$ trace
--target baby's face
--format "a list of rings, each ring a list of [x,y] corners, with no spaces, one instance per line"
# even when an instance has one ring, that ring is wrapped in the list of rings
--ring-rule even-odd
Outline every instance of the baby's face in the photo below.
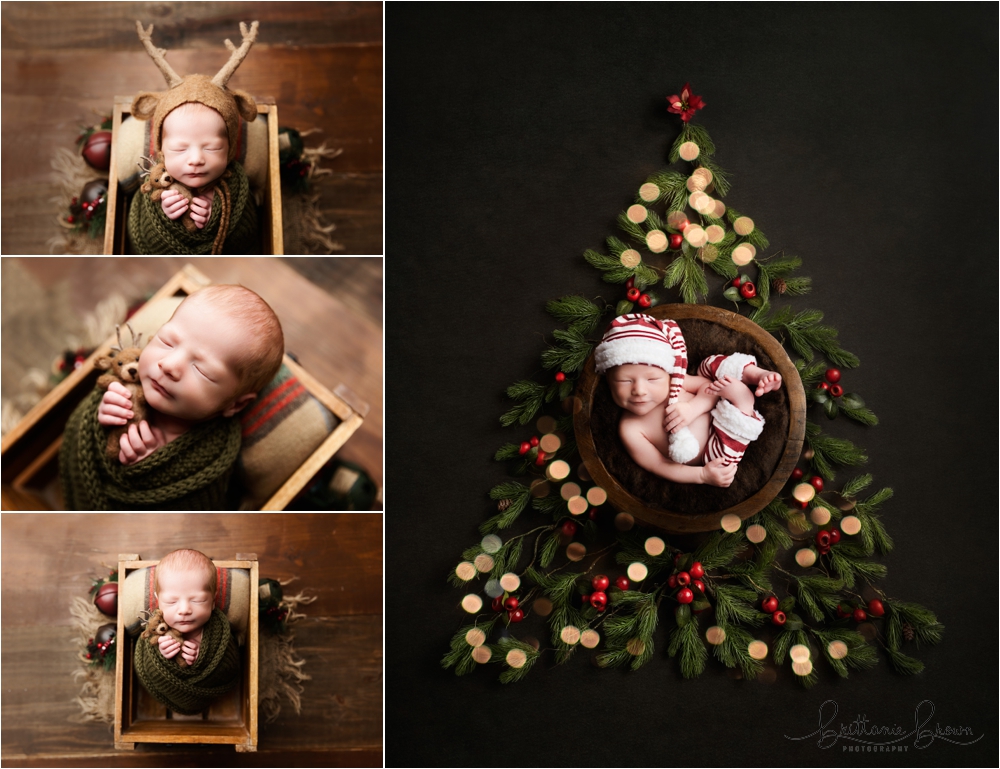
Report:
[[[166,169],[173,178],[189,187],[199,188],[221,176],[228,164],[229,141],[225,122],[217,111],[200,104],[192,103],[171,111],[163,121],[161,145]]]
[[[214,596],[206,588],[206,575],[204,570],[198,569],[186,571],[162,570],[157,569],[158,589],[156,593],[158,604],[168,625],[186,634],[198,629],[208,621],[214,608]]]
[[[240,381],[233,367],[236,353],[246,342],[245,333],[231,316],[210,304],[188,300],[180,306],[171,319],[161,328],[142,352],[139,363],[139,372],[144,394],[150,406],[161,413],[186,420],[200,421],[219,415],[230,416],[254,396],[234,398]]]
[[[649,413],[655,408],[664,404],[669,397],[670,377],[666,371],[656,366],[641,364],[624,364],[608,370],[607,377],[614,402],[620,407],[634,414],[641,416]]]

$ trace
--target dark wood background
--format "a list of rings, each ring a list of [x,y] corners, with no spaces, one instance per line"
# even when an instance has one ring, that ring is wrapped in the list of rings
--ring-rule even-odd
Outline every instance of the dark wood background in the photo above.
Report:
[[[111,112],[113,96],[164,88],[164,80],[137,38],[135,19],[154,24],[153,43],[168,51],[167,59],[179,74],[218,71],[229,56],[222,42],[227,38],[239,42],[239,21],[261,21],[257,42],[232,79],[231,86],[277,101],[280,124],[302,130],[320,128],[323,132],[305,138],[308,145],[343,149],[343,155],[322,164],[334,173],[318,186],[321,209],[337,227],[333,238],[345,246],[345,254],[382,254],[382,60],[382,4],[377,2],[4,2],[2,6],[2,252],[6,254],[47,254],[46,240],[59,231],[52,197],[58,193],[50,178],[50,158],[57,147],[73,149],[81,126],[95,124]]]
[[[4,514],[2,518],[2,586],[3,766],[378,766],[382,765],[382,514]],[[179,547],[195,547],[215,559],[233,558],[237,552],[257,552],[261,576],[279,579],[300,578],[285,588],[289,595],[301,591],[318,598],[302,610],[309,616],[296,625],[296,649],[312,679],[305,683],[300,716],[285,704],[276,722],[261,728],[257,754],[237,754],[232,747],[139,745],[134,752],[115,752],[111,725],[79,721],[79,708],[72,701],[80,692],[71,675],[77,664],[69,606],[73,596],[87,596],[92,579],[116,567],[118,554],[129,552],[154,560]]]

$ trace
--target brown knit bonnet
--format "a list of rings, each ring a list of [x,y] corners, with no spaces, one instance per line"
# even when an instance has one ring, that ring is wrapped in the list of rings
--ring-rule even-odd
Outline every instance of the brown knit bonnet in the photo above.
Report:
[[[170,112],[184,103],[195,102],[212,108],[222,116],[227,128],[229,143],[228,162],[235,158],[238,145],[239,117],[251,123],[257,116],[256,103],[250,95],[240,90],[231,90],[225,85],[246,56],[257,37],[258,21],[253,21],[249,29],[240,21],[242,44],[237,49],[228,38],[224,43],[231,53],[230,59],[214,77],[196,74],[181,78],[165,60],[166,49],[157,49],[151,41],[152,23],[146,31],[137,19],[136,24],[139,37],[147,51],[166,79],[168,90],[164,92],[141,92],[135,96],[131,108],[131,115],[140,120],[152,119],[151,132],[156,152],[161,152],[162,128],[163,121]]]

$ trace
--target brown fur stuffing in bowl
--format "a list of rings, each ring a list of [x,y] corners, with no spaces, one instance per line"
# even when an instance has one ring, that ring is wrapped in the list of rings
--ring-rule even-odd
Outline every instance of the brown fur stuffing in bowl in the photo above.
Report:
[[[639,467],[625,451],[618,434],[618,423],[621,410],[612,400],[606,380],[597,384],[591,414],[591,428],[596,452],[608,470],[626,490],[652,508],[692,515],[716,512],[733,506],[752,496],[768,482],[782,457],[789,430],[789,405],[786,387],[756,398],[756,407],[766,422],[760,437],[749,445],[732,485],[726,489],[700,484],[680,484],[666,480]],[[774,363],[755,340],[748,336],[710,321],[693,319],[676,320],[684,335],[688,350],[689,373],[696,373],[701,360],[713,354],[740,352],[756,356],[759,366],[775,371]]]

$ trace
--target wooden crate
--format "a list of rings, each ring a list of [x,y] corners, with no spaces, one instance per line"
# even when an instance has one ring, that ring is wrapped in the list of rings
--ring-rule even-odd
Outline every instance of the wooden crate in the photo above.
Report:
[[[280,255],[284,254],[278,135],[277,107],[273,99],[262,99],[257,102],[258,115],[265,115],[268,123],[268,157],[269,161],[260,219],[260,254]],[[112,143],[110,161],[107,217],[104,238],[103,254],[132,254],[126,237],[127,215],[127,196],[118,185],[118,160],[116,156],[117,137],[123,120],[131,115],[130,108],[133,100],[132,96],[116,96],[113,105]]]
[[[32,510],[61,509],[63,505],[57,494],[58,454],[64,428],[74,409],[94,388],[101,371],[95,368],[96,360],[116,340],[110,337],[78,368],[43,398],[2,440],[3,510]],[[312,395],[341,421],[323,442],[263,506],[262,510],[282,510],[362,424],[369,406],[342,384],[332,392],[285,354],[284,362]],[[150,303],[160,298],[188,295],[212,282],[192,265],[187,265],[177,273],[151,298]]]
[[[137,743],[186,743],[234,745],[238,752],[253,752],[257,750],[258,728],[258,596],[259,573],[256,554],[237,554],[235,561],[214,561],[216,567],[247,569],[250,573],[249,615],[246,640],[242,649],[243,676],[239,686],[215,701],[205,713],[195,716],[183,716],[169,712],[143,688],[133,670],[134,644],[140,639],[129,636],[125,629],[127,622],[120,608],[117,619],[115,710],[114,741],[116,749],[133,749]],[[156,565],[159,561],[142,561],[138,554],[119,554],[118,559],[118,584],[123,584],[129,572]]]

